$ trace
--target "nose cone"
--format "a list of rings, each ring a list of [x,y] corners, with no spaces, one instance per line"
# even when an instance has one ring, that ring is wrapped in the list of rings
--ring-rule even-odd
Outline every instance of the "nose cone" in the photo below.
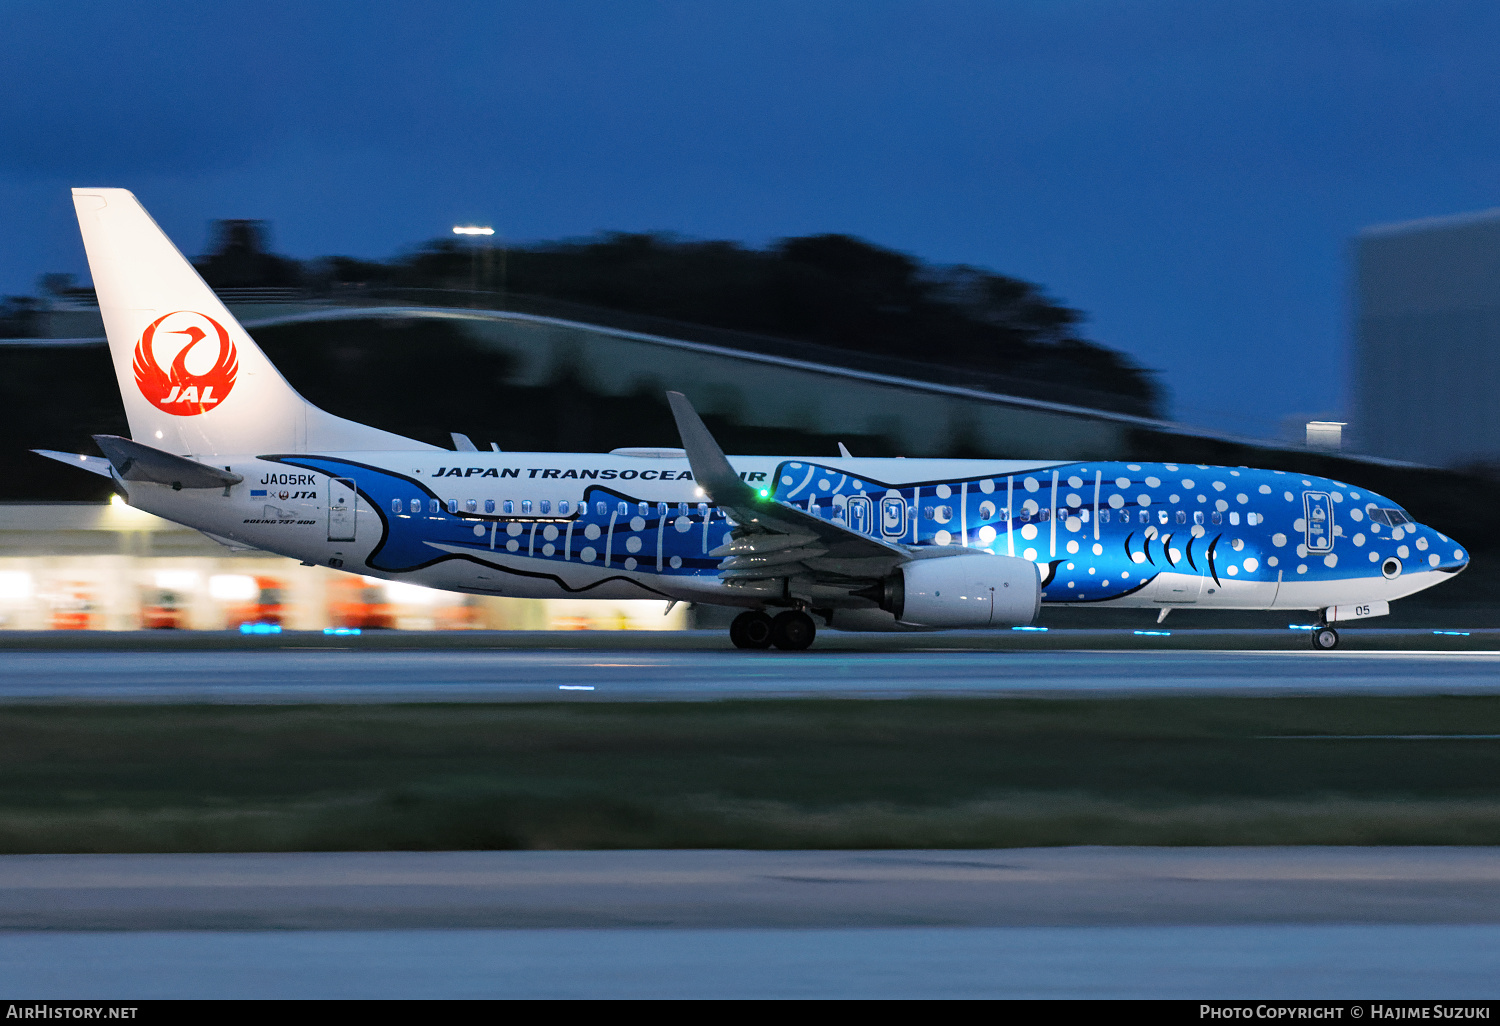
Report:
[[[1440,573],[1457,573],[1469,564],[1469,549],[1448,537],[1430,528],[1416,528],[1416,552],[1412,552],[1413,558],[1407,561],[1407,566],[1413,570],[1436,570]]]
[[[1469,562],[1469,554],[1465,548],[1450,539],[1445,539],[1439,535],[1433,539],[1432,549],[1428,555],[1427,560],[1431,568],[1441,572],[1455,574],[1466,568]]]

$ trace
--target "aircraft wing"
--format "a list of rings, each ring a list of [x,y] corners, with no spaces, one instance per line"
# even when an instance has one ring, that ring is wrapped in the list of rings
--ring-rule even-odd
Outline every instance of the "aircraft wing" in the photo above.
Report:
[[[807,573],[822,580],[883,578],[893,567],[918,555],[906,547],[873,538],[775,499],[760,496],[758,491],[740,479],[687,398],[679,392],[666,393],[695,479],[710,499],[731,516],[736,524],[731,541],[709,553],[723,558],[719,576],[727,581],[781,578]]]

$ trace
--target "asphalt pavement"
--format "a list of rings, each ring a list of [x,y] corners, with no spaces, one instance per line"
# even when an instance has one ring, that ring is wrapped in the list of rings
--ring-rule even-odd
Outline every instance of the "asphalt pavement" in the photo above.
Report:
[[[961,650],[814,652],[799,653],[636,649],[352,650],[279,648],[256,651],[8,651],[0,661],[0,702],[76,701],[249,703],[303,703],[707,700],[757,698],[901,698],[915,696],[1097,696],[1149,694],[1500,694],[1500,652],[1248,650],[969,651]]]
[[[1494,999],[1500,985],[1500,851],[1477,848],[1077,848],[980,851],[783,852],[693,851],[0,856],[0,979],[12,999],[211,997],[1053,997]]]

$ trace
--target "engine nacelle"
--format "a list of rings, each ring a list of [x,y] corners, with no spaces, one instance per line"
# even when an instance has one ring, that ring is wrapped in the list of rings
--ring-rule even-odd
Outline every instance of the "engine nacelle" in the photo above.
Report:
[[[903,623],[938,628],[978,628],[1028,625],[1034,621],[1041,605],[1041,585],[1038,565],[1029,560],[1014,557],[973,554],[915,560],[902,565],[884,583],[879,605]]]

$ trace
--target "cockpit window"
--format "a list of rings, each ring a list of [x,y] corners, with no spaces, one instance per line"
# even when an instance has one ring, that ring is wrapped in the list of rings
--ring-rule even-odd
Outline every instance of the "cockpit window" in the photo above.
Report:
[[[1410,517],[1409,517],[1400,510],[1387,508],[1382,510],[1391,526],[1395,527],[1413,523]]]

